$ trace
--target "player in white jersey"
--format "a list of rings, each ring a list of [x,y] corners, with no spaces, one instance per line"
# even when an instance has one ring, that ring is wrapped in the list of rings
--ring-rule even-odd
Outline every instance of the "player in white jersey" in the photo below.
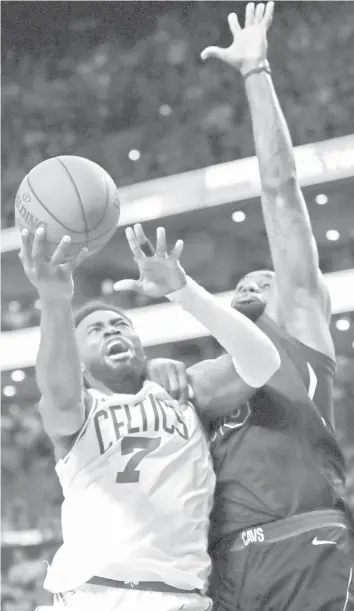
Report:
[[[64,543],[57,553],[47,574],[44,586],[54,594],[54,606],[70,610],[135,611],[142,608],[166,611],[190,610],[205,611],[211,606],[204,594],[210,568],[207,546],[208,522],[215,480],[202,423],[210,419],[220,397],[223,410],[232,411],[235,406],[235,392],[243,399],[273,375],[280,363],[278,352],[265,334],[243,315],[224,305],[187,277],[179,262],[181,242],[168,254],[163,230],[159,228],[155,255],[145,257],[138,243],[146,240],[140,225],[134,231],[129,228],[126,233],[140,271],[140,281],[124,281],[119,287],[139,290],[152,297],[167,296],[178,302],[210,329],[230,355],[211,362],[202,378],[190,371],[196,393],[195,405],[174,401],[162,388],[146,379],[146,360],[141,342],[127,316],[118,308],[105,304],[88,305],[74,318],[71,303],[73,294],[72,263],[65,263],[70,239],[64,239],[49,263],[45,258],[45,231],[38,229],[32,246],[27,231],[23,232],[20,257],[27,275],[38,291],[41,305],[41,340],[36,367],[37,381],[42,394],[40,410],[45,430],[52,440],[57,461],[56,469],[63,489],[62,526]],[[234,384],[230,387],[230,371],[234,371]],[[81,253],[77,265],[86,253]]]

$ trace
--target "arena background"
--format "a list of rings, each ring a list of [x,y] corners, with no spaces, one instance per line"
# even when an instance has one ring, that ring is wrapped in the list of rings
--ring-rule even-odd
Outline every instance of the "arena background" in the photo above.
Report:
[[[200,63],[199,52],[210,43],[229,43],[226,16],[232,9],[243,15],[244,2],[2,2],[2,240],[2,349],[2,611],[29,611],[51,599],[41,588],[46,560],[50,561],[60,538],[59,520],[60,492],[54,472],[50,441],[45,438],[36,408],[38,397],[33,368],[38,342],[39,314],[34,290],[26,279],[17,258],[19,237],[12,225],[14,194],[25,173],[42,159],[61,154],[80,154],[105,166],[121,188],[122,225],[141,220],[152,237],[157,224],[164,223],[171,241],[182,237],[186,244],[182,262],[190,274],[210,291],[221,294],[232,289],[241,273],[271,265],[260,206],[258,173],[254,153],[250,121],[241,79],[230,69],[215,62]],[[354,202],[354,65],[353,60],[354,4],[350,2],[278,2],[269,42],[274,81],[294,140],[298,168],[319,249],[321,266],[330,288],[334,311],[332,329],[338,360],[335,394],[337,431],[348,461],[350,494],[353,499],[354,483]],[[136,273],[120,226],[110,244],[98,255],[86,261],[76,275],[75,305],[97,295],[131,310],[151,357],[158,355],[182,359],[188,364],[218,355],[220,348],[194,320],[166,302],[154,305],[144,298],[114,294],[113,282]]]

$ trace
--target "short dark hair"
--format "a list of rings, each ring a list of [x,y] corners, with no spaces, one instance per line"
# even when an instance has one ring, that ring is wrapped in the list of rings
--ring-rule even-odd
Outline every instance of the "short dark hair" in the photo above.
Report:
[[[262,269],[256,268],[258,269],[251,270],[237,277],[237,282],[236,280],[235,286],[237,286],[240,282],[246,278],[251,274],[256,272],[265,273],[270,273],[274,274],[275,273],[274,270],[270,269]]]
[[[76,310],[74,314],[74,324],[76,328],[79,325],[81,321],[93,312],[105,310],[114,312],[125,318],[132,326],[132,322],[123,309],[118,306],[102,301],[97,300],[93,300],[88,302]]]

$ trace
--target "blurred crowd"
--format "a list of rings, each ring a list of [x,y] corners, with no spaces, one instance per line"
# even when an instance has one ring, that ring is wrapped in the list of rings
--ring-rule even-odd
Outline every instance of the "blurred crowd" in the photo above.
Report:
[[[30,42],[24,31],[29,20],[18,20],[17,35],[6,34],[5,18],[2,57],[2,227],[13,225],[13,195],[27,170],[43,159],[66,152],[86,155],[104,165],[121,186],[254,154],[248,114],[239,80],[229,68],[211,62],[203,65],[198,54],[209,43],[228,43],[226,19],[230,6],[217,2],[169,3],[169,10],[154,7],[149,15],[144,8],[120,10],[106,3],[105,19],[99,3],[73,3],[72,13],[59,21],[53,8],[52,21],[44,16],[50,5],[66,6],[66,3],[42,3],[38,27]],[[351,41],[354,39],[354,7],[350,3],[279,3],[269,47],[274,77],[295,145],[352,133],[354,116],[354,67]],[[62,497],[54,471],[54,459],[50,442],[44,436],[36,407],[5,402],[0,426],[2,427],[2,531],[28,531],[31,528],[47,534],[42,544],[22,546],[11,539],[2,547],[2,611],[32,611],[38,605],[50,600],[40,587],[45,570],[44,559],[50,561],[59,532],[59,508]],[[218,348],[211,338],[195,346],[187,345],[164,348],[164,355],[189,361],[216,356]],[[339,433],[346,449],[347,409],[354,395],[353,385],[348,385],[348,374],[336,391]],[[18,303],[8,310],[19,321],[18,328],[36,323],[39,315],[32,309],[25,320]],[[96,5],[90,13],[86,8],[80,16],[76,4]],[[339,379],[342,370],[351,366],[347,358],[339,364]],[[140,151],[140,157],[136,162],[129,157],[130,150]],[[34,3],[22,3],[22,10],[33,10]],[[47,31],[40,30],[41,19]],[[5,328],[17,328],[5,322]]]
[[[78,151],[104,164],[120,185],[146,180],[252,155],[253,149],[248,113],[240,81],[232,70],[215,62],[201,63],[199,52],[210,43],[229,44],[226,16],[230,9],[229,3],[189,2],[168,3],[168,9],[147,3],[134,3],[107,3],[103,12],[99,3],[75,3],[69,16],[63,3],[45,3],[36,16],[23,2],[21,10],[32,12],[18,19],[10,36],[4,27],[2,73],[2,153],[2,215],[3,227],[13,224],[13,201],[16,190],[26,171],[44,158]],[[270,54],[276,86],[296,145],[352,133],[354,110],[354,70],[351,41],[354,35],[354,7],[349,3],[283,3],[278,6],[270,40]],[[131,149],[141,152],[138,162],[128,158]],[[85,8],[75,9],[76,4],[90,6]],[[243,3],[237,3],[236,9],[243,10]]]

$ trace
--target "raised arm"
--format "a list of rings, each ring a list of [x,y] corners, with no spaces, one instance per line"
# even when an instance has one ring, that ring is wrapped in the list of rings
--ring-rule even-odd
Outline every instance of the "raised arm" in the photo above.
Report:
[[[225,305],[190,278],[188,276],[183,288],[167,295],[170,300],[178,303],[204,325],[232,358],[235,369],[241,379],[250,387],[258,388],[264,385],[280,366],[280,358],[277,350],[272,342],[265,333],[258,328],[254,323],[239,312],[229,306]]]
[[[266,58],[267,48],[266,34],[272,20],[273,3],[269,2],[264,10],[264,4],[248,3],[246,10],[245,28],[241,30],[235,15],[229,15],[229,23],[234,41],[228,49],[208,48],[203,57],[216,56],[237,68],[244,76],[246,91],[251,113],[255,146],[259,165],[262,190],[262,208],[276,276],[278,297],[282,322],[292,335],[315,349],[334,357],[334,349],[328,327],[330,312],[329,295],[319,268],[318,253],[306,205],[297,178],[294,153],[289,131],[274,88],[269,65]]]
[[[74,435],[82,426],[85,416],[85,406],[83,390],[83,380],[78,346],[76,341],[71,302],[73,294],[72,272],[75,265],[79,264],[85,253],[81,253],[75,263],[61,265],[65,260],[71,238],[64,238],[49,262],[45,261],[45,230],[41,228],[36,231],[33,247],[27,230],[22,231],[22,245],[20,256],[26,275],[38,291],[41,310],[41,336],[36,365],[36,379],[41,394],[40,411],[44,427],[55,447],[65,438]]]
[[[178,303],[204,325],[219,342],[232,358],[228,360],[228,367],[236,371],[244,389],[251,393],[257,388],[264,385],[280,366],[279,354],[273,343],[254,323],[237,311],[221,302],[186,275],[179,262],[179,258],[182,251],[183,241],[178,241],[171,253],[167,252],[164,228],[157,229],[157,238],[156,253],[152,256],[146,256],[141,247],[146,238],[140,225],[135,225],[134,230],[127,228],[126,233],[131,250],[138,265],[140,273],[140,280],[122,280],[115,284],[115,290],[134,290],[154,298],[165,296]],[[204,391],[199,383],[200,392],[198,398],[202,407],[209,401],[208,391]]]

